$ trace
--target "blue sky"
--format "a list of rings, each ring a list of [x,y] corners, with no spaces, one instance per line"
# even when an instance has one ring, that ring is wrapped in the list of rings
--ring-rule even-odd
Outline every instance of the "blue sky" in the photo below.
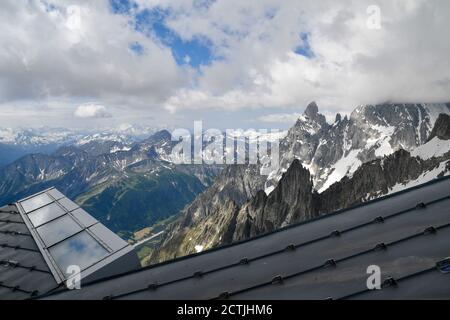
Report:
[[[116,14],[124,15],[130,18],[130,22],[136,30],[149,37],[155,37],[164,45],[171,49],[173,57],[179,65],[189,65],[194,68],[198,68],[203,65],[209,65],[216,59],[221,59],[214,55],[213,41],[204,36],[196,36],[189,40],[184,40],[173,30],[167,24],[166,19],[170,18],[172,13],[170,9],[162,8],[158,6],[150,9],[140,9],[136,2],[129,0],[109,0],[112,12]],[[309,40],[310,35],[307,31],[299,33],[298,45],[292,50],[297,54],[310,58],[314,58],[314,53],[311,47]],[[207,8],[215,1],[207,0],[196,0],[193,5],[199,10]],[[140,43],[134,43],[129,46],[135,52],[140,55],[145,53],[145,49]],[[270,20],[276,15],[276,10],[267,10],[266,14],[266,18]],[[234,32],[224,29],[224,32],[232,34]]]
[[[300,40],[301,40],[301,44],[295,48],[294,52],[297,54],[304,56],[308,58],[314,58],[314,53],[311,47],[309,40],[310,35],[306,32],[302,32],[299,36]]]
[[[213,51],[213,44],[207,37],[196,37],[190,40],[184,40],[175,32],[166,25],[166,20],[170,15],[170,10],[159,7],[158,6],[150,9],[144,9],[140,10],[138,6],[135,2],[128,0],[110,0],[111,10],[116,14],[126,15],[130,18],[130,22],[136,30],[149,37],[155,37],[164,45],[170,48],[174,58],[179,65],[184,65],[188,64],[192,67],[197,68],[201,66],[210,64],[214,58]],[[138,54],[144,54],[145,48],[139,43],[134,43],[129,47]],[[207,6],[209,2],[205,1],[203,5]]]

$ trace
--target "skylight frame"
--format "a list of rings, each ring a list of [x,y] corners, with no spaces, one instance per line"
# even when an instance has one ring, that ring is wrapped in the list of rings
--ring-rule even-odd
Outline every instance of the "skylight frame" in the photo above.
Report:
[[[81,269],[81,274],[82,278],[86,277],[129,252],[134,250],[129,244],[113,233],[97,220],[79,206],[53,187],[18,201],[16,205],[22,217],[34,240],[57,283],[59,284],[68,280],[73,277],[77,276],[77,274],[67,276],[65,272],[57,262],[51,253],[50,249],[84,232],[88,234],[99,245],[107,251],[107,255],[96,261]],[[38,228],[49,224],[66,216],[70,217],[80,228],[80,230],[67,236],[60,240],[47,246],[43,238],[38,231]],[[65,213],[47,221],[36,228],[27,215],[52,204],[57,204]],[[27,212],[26,212],[21,203],[41,195],[45,194],[51,198],[52,202]],[[107,235],[103,234],[103,238],[92,230],[97,225],[105,228],[111,232]],[[59,201],[66,199],[75,205],[69,210],[64,207]],[[86,214],[89,219],[79,219],[72,213],[78,210],[83,210],[82,214]],[[115,243],[119,239],[123,241],[123,247],[114,249],[108,242]]]
[[[46,245],[48,249],[49,248],[69,238],[74,236],[83,230],[79,223],[73,219],[70,215],[66,214],[36,228],[36,230],[40,237]],[[54,224],[63,222],[63,220],[67,220],[68,218],[70,222],[68,225],[67,231],[71,231],[66,233],[63,232],[67,230],[62,230],[64,235],[65,236],[58,237],[55,233],[48,230],[49,226],[51,228]],[[70,230],[73,227],[78,230]],[[49,238],[53,234],[54,238]],[[45,233],[40,231],[45,230]]]

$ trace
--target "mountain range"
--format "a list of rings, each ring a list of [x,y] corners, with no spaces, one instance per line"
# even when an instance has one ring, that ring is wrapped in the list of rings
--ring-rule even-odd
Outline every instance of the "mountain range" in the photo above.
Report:
[[[13,162],[25,155],[33,153],[39,153],[50,154],[58,149],[59,147],[73,145],[83,146],[91,142],[110,142],[119,143],[122,145],[129,145],[135,142],[141,141],[156,131],[154,128],[126,124],[113,128],[108,128],[104,129],[100,132],[93,130],[80,130],[60,128],[49,128],[45,127],[39,128],[16,129],[8,128],[0,128],[0,167]]]
[[[272,141],[280,137],[280,167],[273,171],[264,164],[214,165],[174,164],[171,154],[177,142],[172,141],[170,132],[165,130],[154,132],[149,128],[125,127],[109,131],[84,133],[61,129],[21,130],[0,130],[0,152],[6,147],[36,148],[37,153],[28,153],[6,165],[0,166],[0,204],[12,202],[51,186],[55,186],[77,202],[107,226],[127,239],[133,238],[134,232],[163,223],[161,241],[154,240],[148,262],[153,263],[241,240],[291,224],[309,219],[418,184],[449,173],[449,152],[450,104],[387,104],[358,106],[348,117],[337,114],[334,123],[328,123],[315,102],[308,105],[293,127],[285,132],[267,134],[262,140]],[[251,141],[254,133],[246,132]],[[212,141],[203,141],[204,147]]]
[[[172,140],[171,133],[166,130],[159,131],[146,138],[142,138],[143,131],[134,129],[98,133],[87,135],[55,129],[50,130],[47,139],[44,131],[40,132],[38,137],[25,139],[22,132],[14,137],[10,137],[9,145],[16,145],[26,148],[32,146],[39,148],[62,145],[51,152],[30,153],[0,168],[0,203],[12,202],[51,186],[55,186],[77,202],[109,228],[128,239],[133,238],[133,233],[163,222],[177,214],[199,194],[212,184],[215,178],[222,169],[222,165],[208,165],[176,164],[172,156],[172,150],[177,143]],[[270,140],[286,134],[285,132],[265,134],[262,139]],[[203,148],[213,141],[205,138],[203,142]],[[256,132],[245,132],[245,136],[252,137]],[[245,139],[245,137],[235,137],[230,134],[229,139]],[[29,130],[29,135],[37,135],[35,131]]]
[[[84,139],[82,143],[64,146],[49,154],[28,154],[10,164],[0,168],[0,204],[14,201],[52,186],[56,187],[68,196],[74,199],[87,210],[108,227],[126,237],[135,231],[152,225],[177,213],[197,195],[211,184],[220,170],[219,166],[175,165],[168,161],[172,149],[176,142],[171,142],[171,135],[168,131],[162,130],[139,142],[130,143],[116,138],[108,139]]]
[[[155,263],[255,236],[294,223],[303,221],[413,186],[450,173],[450,104],[390,104],[359,106],[347,118],[338,114],[333,124],[327,123],[324,116],[320,114],[316,103],[311,103],[280,144],[281,166],[265,177],[259,174],[263,168],[258,165],[236,165],[226,167],[218,177],[215,182],[182,211],[178,220],[169,225],[166,233],[149,258],[148,263]]]

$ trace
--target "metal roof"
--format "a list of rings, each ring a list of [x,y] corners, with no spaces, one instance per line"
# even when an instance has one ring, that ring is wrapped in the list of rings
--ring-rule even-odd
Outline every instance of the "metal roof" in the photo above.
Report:
[[[444,178],[354,207],[321,217],[312,221],[288,227],[250,240],[135,271],[93,282],[80,290],[60,291],[45,297],[49,299],[211,299],[218,298],[241,299],[357,299],[383,297],[383,293],[400,298],[425,298],[429,297],[450,298],[450,287],[442,285],[438,279],[449,279],[450,275],[437,271],[436,264],[450,256],[450,178]],[[382,290],[368,292],[366,285],[368,265],[379,265],[384,283]],[[411,283],[416,282],[422,286],[427,286],[427,279],[437,285],[419,293]],[[402,287],[403,292],[394,290],[390,287]]]
[[[133,247],[104,226],[80,207],[54,188],[50,188],[1,209],[0,214],[0,299],[24,299],[47,293],[68,283],[67,281],[80,277],[82,284],[101,278],[122,272],[140,268],[140,264]]]
[[[52,274],[40,252],[32,236],[17,209],[15,205],[11,205],[0,208],[0,299],[27,299],[50,291],[58,286]]]

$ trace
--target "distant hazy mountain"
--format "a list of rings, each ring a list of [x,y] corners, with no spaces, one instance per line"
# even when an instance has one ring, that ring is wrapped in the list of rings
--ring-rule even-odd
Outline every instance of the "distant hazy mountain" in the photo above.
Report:
[[[141,140],[155,132],[152,128],[127,125],[122,125],[117,128],[103,129],[102,132],[91,132],[88,130],[71,130],[60,128],[15,129],[7,128],[0,128],[0,167],[10,163],[27,154],[38,153],[50,154],[60,147],[72,145],[83,146],[87,149],[90,146],[95,146],[95,142],[110,142],[112,151],[116,146],[112,143],[121,143],[116,147],[120,148]],[[102,148],[108,147],[105,143]],[[100,152],[107,151],[102,149]]]
[[[391,104],[358,107],[349,118],[338,115],[333,124],[328,124],[315,103],[311,103],[281,143],[281,168],[264,177],[258,174],[261,169],[257,166],[230,166],[225,169],[213,185],[200,195],[184,209],[178,221],[174,222],[152,256],[151,262],[161,261],[190,253],[254,236],[293,223],[307,219],[425,182],[450,173],[450,136],[447,131],[450,126],[450,105],[407,104],[403,105]]]
[[[105,138],[104,134],[80,139],[74,144],[61,147],[51,154],[29,154],[0,169],[0,203],[12,202],[51,186],[55,186],[70,197],[74,198],[95,216],[114,231],[131,232],[151,225],[156,222],[167,218],[178,212],[198,194],[211,184],[221,168],[214,166],[175,165],[167,161],[175,143],[171,141],[171,134],[166,131],[161,131],[139,142],[131,143],[119,137]]]

